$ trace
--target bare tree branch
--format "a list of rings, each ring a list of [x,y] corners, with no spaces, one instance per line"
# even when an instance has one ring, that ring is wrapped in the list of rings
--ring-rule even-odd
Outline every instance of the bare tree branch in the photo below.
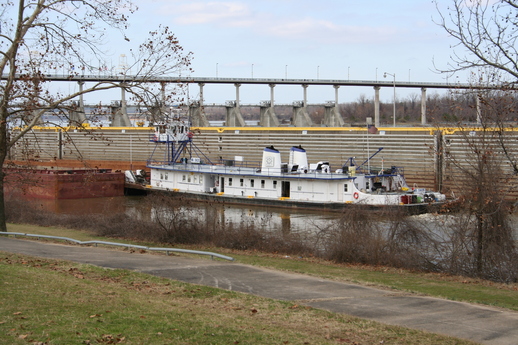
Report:
[[[132,55],[134,59],[133,66],[138,66],[137,77],[122,84],[107,82],[100,82],[74,93],[68,94],[60,94],[51,89],[45,77],[50,70],[57,70],[60,66],[67,67],[71,75],[78,75],[93,70],[91,60],[105,61],[109,40],[116,39],[130,41],[125,33],[130,22],[129,17],[138,9],[130,0],[14,0],[0,3],[0,203],[0,231],[6,231],[3,192],[3,182],[4,172],[2,168],[9,149],[30,132],[33,127],[39,124],[45,112],[60,109],[59,116],[65,116],[66,110],[71,110],[69,103],[78,96],[99,91],[117,88],[123,88],[137,97],[144,106],[150,100],[156,99],[152,89],[144,87],[147,78],[188,71],[192,57],[190,53],[185,53],[178,40],[167,26],[150,32],[149,38]],[[23,120],[23,128],[10,136],[9,129],[14,120]],[[118,34],[119,38],[110,37],[114,32]]]
[[[458,71],[485,68],[492,68],[504,72],[508,80],[513,83],[518,82],[518,52],[517,48],[518,30],[518,19],[517,14],[518,2],[514,0],[500,0],[493,4],[488,1],[452,0],[452,5],[445,9],[441,8],[439,1],[434,0],[439,17],[436,23],[441,27],[452,37],[457,40],[457,44],[453,46],[452,62],[445,68],[437,68],[441,72],[453,73]]]

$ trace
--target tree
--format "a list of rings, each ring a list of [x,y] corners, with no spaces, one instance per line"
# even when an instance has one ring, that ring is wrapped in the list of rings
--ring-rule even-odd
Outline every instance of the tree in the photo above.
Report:
[[[0,6],[0,72],[2,77],[0,88],[0,231],[6,231],[4,197],[4,182],[5,172],[3,166],[9,150],[35,126],[40,122],[44,112],[57,109],[59,116],[66,117],[71,108],[71,101],[80,95],[109,89],[122,88],[134,96],[137,101],[146,104],[152,101],[158,103],[158,95],[148,88],[146,80],[159,76],[169,75],[189,67],[192,53],[185,53],[178,40],[168,27],[161,27],[149,33],[149,37],[135,50],[130,51],[134,61],[125,69],[118,72],[123,79],[122,83],[108,82],[97,82],[82,90],[71,94],[65,94],[53,91],[47,78],[50,71],[66,70],[71,77],[88,74],[106,65],[108,45],[116,40],[130,41],[126,34],[129,24],[129,18],[138,8],[129,0],[19,0],[3,2]],[[13,132],[9,128],[15,125],[20,126],[20,130]],[[135,72],[130,79],[125,77],[130,69]],[[89,61],[96,61],[95,66]],[[113,37],[114,31],[118,38]]]
[[[509,79],[514,84],[518,78],[518,48],[517,44],[518,34],[518,1],[512,0],[499,0],[495,2],[486,0],[451,0],[451,4],[445,11],[440,8],[439,1],[434,0],[439,14],[438,25],[457,41],[454,47],[454,53],[451,57],[451,62],[447,68],[439,71],[451,73],[466,70],[479,69],[488,67],[502,72],[505,79]],[[464,51],[459,53],[459,48]]]
[[[440,17],[438,25],[457,41],[451,62],[448,67],[440,72],[454,73],[468,69],[474,77],[474,87],[470,94],[460,95],[475,98],[477,105],[477,125],[473,128],[469,128],[459,122],[458,132],[462,134],[462,145],[470,149],[464,157],[456,157],[445,151],[449,163],[457,169],[453,174],[461,192],[460,197],[463,214],[467,218],[454,236],[460,238],[466,261],[458,266],[470,268],[472,274],[481,277],[502,280],[518,280],[517,253],[512,227],[509,222],[511,196],[515,189],[518,172],[518,158],[513,153],[513,142],[517,141],[512,120],[516,118],[516,93],[515,86],[518,75],[518,51],[516,45],[518,37],[518,1],[510,0],[499,0],[495,2],[484,0],[452,0],[446,11],[440,9],[437,1],[435,1]],[[493,91],[480,91],[485,87],[493,87]]]

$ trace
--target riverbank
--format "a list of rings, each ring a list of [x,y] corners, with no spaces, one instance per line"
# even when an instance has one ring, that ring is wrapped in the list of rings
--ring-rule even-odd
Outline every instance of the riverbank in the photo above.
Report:
[[[402,291],[458,301],[501,307],[511,310],[518,311],[518,283],[506,284],[459,276],[435,273],[424,273],[401,269],[379,266],[340,264],[312,257],[295,257],[277,254],[265,253],[253,250],[240,250],[210,247],[181,245],[181,248],[221,253],[232,257],[240,263],[289,272],[305,274],[321,278],[344,282],[353,282],[368,286],[374,286],[389,290]],[[8,231],[67,237],[83,241],[92,240],[119,242],[148,246],[157,246],[157,243],[142,241],[129,241],[125,239],[97,236],[91,232],[50,226],[45,227],[23,224],[8,224]]]
[[[12,344],[76,343],[89,344],[97,343],[116,344],[334,344],[339,343],[364,344],[474,344],[473,342],[392,325],[384,325],[380,323],[338,313],[329,312],[292,301],[283,301],[157,277],[147,274],[118,269],[108,269],[65,261],[1,252],[0,265],[0,280],[17,288],[5,288],[0,290],[1,305],[0,316],[0,342]],[[170,257],[158,260],[152,255],[110,252],[130,258],[137,256],[168,264],[194,260],[188,258]],[[103,248],[91,248],[100,254],[107,253]],[[201,265],[213,265],[210,261],[202,260]]]

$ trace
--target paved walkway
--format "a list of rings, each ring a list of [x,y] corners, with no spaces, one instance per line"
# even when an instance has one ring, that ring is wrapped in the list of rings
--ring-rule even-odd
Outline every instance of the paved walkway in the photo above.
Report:
[[[518,345],[518,313],[499,309],[427,297],[423,297],[401,292],[391,292],[358,285],[331,281],[303,275],[281,272],[230,262],[172,256],[131,253],[104,248],[54,244],[34,241],[0,237],[0,251],[10,252],[48,258],[61,259],[105,267],[127,269],[186,282],[242,292],[275,299],[294,301],[296,303],[373,320],[388,324],[397,325],[472,340],[483,344],[510,345]]]

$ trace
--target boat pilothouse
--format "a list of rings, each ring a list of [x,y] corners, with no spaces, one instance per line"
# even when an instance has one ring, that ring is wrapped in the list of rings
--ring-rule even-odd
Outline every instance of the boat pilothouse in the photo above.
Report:
[[[156,125],[152,141],[167,146],[162,160],[154,160],[153,155],[147,165],[151,169],[150,188],[154,189],[187,193],[198,197],[202,196],[240,202],[302,207],[307,206],[316,207],[320,206],[325,207],[352,204],[361,204],[377,206],[392,205],[423,204],[445,201],[445,195],[420,189],[410,189],[405,182],[402,169],[397,167],[376,170],[363,168],[365,164],[357,165],[351,157],[340,169],[333,171],[328,161],[323,161],[313,164],[308,163],[306,150],[300,146],[293,146],[289,151],[289,163],[283,163],[280,151],[271,145],[264,148],[260,166],[250,166],[240,159],[228,160],[219,164],[213,164],[193,142],[193,135],[187,122],[175,120]]]

